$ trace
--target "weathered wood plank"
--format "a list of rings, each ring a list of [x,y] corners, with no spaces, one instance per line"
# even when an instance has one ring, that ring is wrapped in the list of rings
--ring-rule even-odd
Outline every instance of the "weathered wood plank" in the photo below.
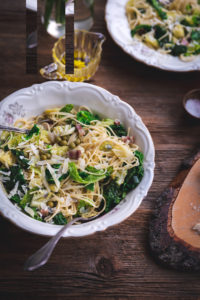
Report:
[[[154,182],[149,193],[136,213],[123,223],[107,230],[85,238],[69,239],[64,239],[60,242],[48,264],[36,272],[28,273],[23,271],[23,264],[26,258],[46,242],[46,238],[29,234],[16,227],[0,216],[0,299],[28,300],[35,299],[96,299],[110,299],[115,300],[128,299],[145,299],[150,297],[155,299],[198,299],[200,294],[199,275],[194,273],[186,274],[164,269],[156,264],[149,254],[148,245],[148,227],[155,201],[164,188],[168,186],[178,170],[181,162],[199,142],[200,123],[191,123],[185,116],[182,107],[182,97],[187,90],[199,87],[199,74],[194,72],[189,74],[178,74],[160,71],[149,67],[137,62],[127,55],[113,42],[106,29],[104,14],[105,0],[96,0],[95,24],[93,30],[106,34],[106,41],[103,47],[103,56],[100,66],[91,83],[101,86],[118,95],[125,101],[129,103],[143,119],[152,134],[156,149],[156,165]],[[0,95],[1,99],[16,90],[45,80],[38,74],[25,75],[25,16],[22,12],[23,5],[18,6],[19,1],[0,1],[0,30],[1,34],[0,45]],[[39,68],[52,62],[51,51],[55,39],[47,35],[40,24],[39,31],[38,63]]]

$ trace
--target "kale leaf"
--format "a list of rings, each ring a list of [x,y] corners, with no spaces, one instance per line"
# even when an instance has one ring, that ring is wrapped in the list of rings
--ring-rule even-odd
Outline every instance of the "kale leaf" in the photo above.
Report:
[[[200,31],[194,30],[192,30],[191,35],[192,36],[190,36],[192,40],[200,41]]]
[[[103,179],[106,177],[105,171],[103,170],[98,170],[93,167],[89,166],[85,169],[87,170],[93,173],[94,174],[89,174],[85,172],[79,172],[74,162],[70,162],[69,165],[69,174],[72,180],[73,180],[76,182],[77,182],[88,185],[89,184],[94,183]]]
[[[187,13],[191,13],[192,9],[192,5],[191,4],[187,4],[185,8],[186,8]]]
[[[123,196],[126,197],[123,194],[123,188],[117,184],[114,180],[112,180],[108,183],[110,184],[105,185],[103,193],[103,195],[106,200],[106,205],[105,212],[107,213],[109,211],[120,202],[123,198]]]
[[[200,24],[200,15],[192,15],[194,16],[190,16],[184,19],[180,22],[182,25],[193,27],[198,27]]]
[[[167,31],[165,28],[159,25],[157,25],[154,27],[155,31],[155,35],[154,35],[156,39],[157,39],[160,46],[162,47],[164,44],[169,42],[169,37],[170,36],[166,35]],[[165,34],[166,36],[163,38],[162,38]]]
[[[120,137],[125,136],[127,136],[127,132],[125,128],[122,124],[118,124],[117,126],[117,124],[113,124],[113,125],[108,126],[113,130],[116,135]]]
[[[5,153],[7,151],[9,151],[9,148],[7,144],[4,148]]]
[[[52,167],[55,169],[59,169],[61,165],[62,164],[52,164]]]
[[[126,195],[129,192],[133,189],[135,189],[142,179],[144,174],[143,164],[143,160],[144,158],[143,153],[139,151],[135,151],[135,155],[138,159],[139,163],[139,165],[128,170],[128,171],[123,184],[122,185],[118,185],[115,180],[111,180],[106,186],[105,184],[103,194],[106,201],[106,205],[105,212],[109,211],[121,201]]]
[[[67,220],[64,215],[60,212],[54,216],[53,220],[56,225],[63,225],[67,224]]]
[[[23,169],[27,169],[29,166],[29,160],[25,158],[24,153],[22,150],[12,149],[11,150],[12,154],[15,155],[15,156],[17,160],[17,161]]]
[[[139,24],[141,25],[137,25],[134,29],[131,30],[131,34],[133,38],[136,33],[140,35],[144,34],[151,31],[152,27],[152,26],[144,24]]]
[[[43,221],[43,220],[38,214],[37,208],[35,207],[31,207],[31,208],[34,212],[34,217],[32,217],[36,220],[44,222]]]
[[[60,181],[61,181],[67,178],[69,174],[69,172],[65,172],[67,173],[61,175],[58,179]]]
[[[4,184],[5,188],[8,193],[12,190],[17,182],[19,182],[19,188],[23,193],[23,189],[21,188],[21,184],[22,185],[26,184],[26,181],[23,174],[23,171],[20,166],[12,166],[10,169],[11,174],[10,175],[10,179],[9,181],[5,181]]]
[[[158,39],[160,38],[167,33],[167,30],[163,27],[159,25],[157,25],[154,27],[155,31],[155,38]]]
[[[30,203],[33,197],[33,194],[32,196],[29,192],[25,194],[20,202],[20,206],[24,209],[26,205],[26,204]]]
[[[178,56],[187,52],[187,46],[183,45],[179,45],[175,44],[171,51],[171,54],[174,56]]]
[[[86,187],[87,190],[94,191],[94,183],[90,183],[92,184],[88,184]]]
[[[49,170],[46,168],[45,173],[45,175],[46,179],[49,184],[55,184],[55,182]],[[67,178],[69,174],[69,172],[66,173],[61,175],[58,179],[60,181],[61,181]],[[61,164],[53,164],[52,166],[53,168],[58,170],[60,168]]]
[[[91,121],[95,120],[99,120],[99,116],[97,115],[95,115],[91,113],[88,111],[79,111],[77,114],[77,120],[84,124],[89,125]]]
[[[40,130],[38,126],[35,124],[30,131],[26,136],[25,138],[28,140],[31,139],[34,134],[37,135],[39,135]]]
[[[72,104],[68,104],[66,105],[60,109],[60,112],[70,113],[71,111],[74,107],[74,105]]]
[[[163,10],[162,6],[160,4],[157,0],[148,0],[148,1],[152,7],[156,10],[159,16],[162,20],[167,19],[167,13],[164,11]]]
[[[10,199],[11,200],[14,202],[19,204],[21,200],[19,195],[17,194],[13,195]]]
[[[143,153],[137,150],[134,152],[134,153],[137,158],[138,158],[140,166],[141,165],[142,165],[144,160],[144,156]]]
[[[55,184],[55,182],[49,170],[46,168],[45,171],[45,175],[46,179],[49,184]]]

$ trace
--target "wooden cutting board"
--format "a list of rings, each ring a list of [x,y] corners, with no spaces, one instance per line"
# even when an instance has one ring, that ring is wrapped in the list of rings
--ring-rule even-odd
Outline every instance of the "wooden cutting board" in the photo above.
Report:
[[[150,223],[149,241],[152,254],[158,262],[170,268],[187,271],[196,271],[200,270],[200,224],[196,225],[200,222],[200,147],[190,158],[185,160],[181,166],[180,171],[170,185],[161,195],[157,200],[154,214]],[[197,230],[199,226],[199,231]]]

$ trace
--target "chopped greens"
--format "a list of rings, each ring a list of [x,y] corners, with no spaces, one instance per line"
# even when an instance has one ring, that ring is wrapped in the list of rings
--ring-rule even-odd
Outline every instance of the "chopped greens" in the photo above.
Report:
[[[85,172],[82,172],[78,171],[78,170],[75,163],[74,162],[70,162],[69,165],[69,174],[71,178],[73,181],[88,185],[89,184],[94,183],[103,179],[106,177],[105,172],[104,170],[98,170],[92,167],[88,166],[87,169],[91,170],[92,168],[92,173],[94,174],[89,174]]]
[[[45,170],[45,174],[47,182],[50,184],[55,184],[55,182],[49,170],[46,168]]]
[[[61,165],[62,164],[52,164],[52,167],[55,169],[59,169]]]
[[[192,16],[188,16],[181,21],[180,23],[183,25],[191,27],[198,27],[200,24],[200,15],[194,15]]]
[[[110,210],[123,199],[126,195],[128,193],[133,189],[135,189],[142,179],[144,174],[143,163],[143,158],[144,158],[143,154],[139,151],[135,151],[135,154],[138,159],[139,163],[139,165],[128,170],[128,172],[122,185],[118,185],[116,181],[115,180],[111,180],[104,188],[103,194],[106,200],[106,207],[105,211],[107,212]]]
[[[163,9],[163,8],[157,0],[148,0],[148,1],[157,12],[160,18],[163,20],[167,19],[167,14]]]
[[[26,184],[26,181],[24,177],[23,171],[20,166],[13,166],[10,168],[10,172],[11,172],[9,180],[4,182],[4,185],[7,191],[8,192],[9,192],[14,188],[16,183],[19,182],[19,190],[23,192],[22,185]]]
[[[39,221],[43,221],[43,220],[38,214],[37,208],[33,207],[30,208],[34,211],[34,219]]]
[[[155,35],[154,35],[156,39],[157,39],[160,46],[162,47],[164,44],[169,43],[169,35],[166,35],[167,31],[166,28],[159,25],[157,25],[154,27],[155,31]]]
[[[144,24],[140,24],[142,25],[138,25],[133,29],[131,31],[132,38],[136,33],[140,35],[141,35],[145,33],[150,32],[152,28],[152,26]]]
[[[46,179],[49,184],[55,184],[55,182],[49,170],[49,169],[46,168],[45,171],[45,175]],[[69,172],[65,172],[67,173],[61,175],[58,179],[60,181],[61,181],[67,178],[69,174]],[[56,169],[55,170],[55,172],[58,171],[59,167],[60,169],[61,164],[52,164],[52,168]]]
[[[9,151],[9,148],[7,144],[4,148],[5,153],[7,151]]]
[[[70,113],[71,111],[74,107],[74,105],[72,104],[68,104],[66,105],[60,109],[60,112]]]
[[[171,54],[175,56],[178,56],[187,52],[187,46],[183,45],[179,45],[175,44],[171,51]]]
[[[22,150],[11,149],[12,154],[16,157],[17,161],[22,168],[25,169],[29,168],[30,164],[29,166],[29,160],[25,158],[24,153]]]
[[[117,184],[113,179],[111,182],[104,187],[104,191],[103,193],[104,197],[106,200],[106,205],[105,212],[109,212],[115,205],[119,204],[119,203],[125,196],[125,194],[123,194],[123,188]]]
[[[21,200],[18,194],[16,194],[9,199],[11,200],[13,200],[11,201],[18,203],[19,205]]]
[[[81,215],[81,210],[84,209],[85,210],[87,206],[87,204],[82,200],[80,200],[77,208],[77,213],[76,217],[77,217]]]
[[[90,125],[90,122],[94,120],[99,120],[99,116],[97,115],[95,115],[91,113],[88,111],[82,111],[84,110],[80,111],[77,114],[77,120],[84,124],[89,125]]]
[[[123,186],[123,191],[126,193],[130,192],[133,189],[135,189],[142,179],[144,174],[144,170],[142,165],[143,163],[143,155],[141,152],[137,151],[135,154],[139,161],[139,166],[134,167],[128,170],[127,177],[126,175],[125,180]]]
[[[53,220],[56,225],[63,225],[67,224],[67,220],[61,212],[60,212],[54,216]]]
[[[192,5],[191,4],[187,4],[186,6],[186,10],[189,14],[190,13],[192,9]]]
[[[33,195],[32,193],[31,195],[29,190],[23,197],[21,201],[20,200],[20,205],[22,208],[26,208],[25,207],[28,203],[29,205],[33,197]]]
[[[117,136],[121,137],[123,136],[127,136],[127,132],[125,128],[122,124],[112,124],[114,125],[110,125],[110,127],[114,132]]]
[[[92,191],[94,191],[94,183],[89,183],[91,184],[86,185],[86,189]]]
[[[38,126],[35,124],[30,131],[26,136],[25,138],[28,140],[32,138],[34,134],[37,135],[39,135],[40,130]]]
[[[195,40],[200,42],[200,31],[194,30],[191,32],[191,36],[190,36],[192,40]]]
[[[69,172],[68,172],[64,174],[63,174],[59,177],[59,181],[61,181],[65,179],[69,176]]]

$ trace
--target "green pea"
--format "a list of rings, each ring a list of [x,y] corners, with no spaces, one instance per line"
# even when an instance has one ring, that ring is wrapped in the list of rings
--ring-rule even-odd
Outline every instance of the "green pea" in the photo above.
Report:
[[[53,201],[49,201],[48,200],[47,205],[52,208],[54,207],[54,205]]]
[[[63,140],[59,143],[63,146],[66,146],[67,145],[67,141],[65,140]]]
[[[78,146],[81,142],[82,141],[78,138],[76,141],[76,143]]]
[[[51,158],[51,154],[49,153],[46,154],[46,155],[49,160]]]
[[[72,143],[70,143],[69,147],[73,149],[77,146],[76,145],[73,141]]]

